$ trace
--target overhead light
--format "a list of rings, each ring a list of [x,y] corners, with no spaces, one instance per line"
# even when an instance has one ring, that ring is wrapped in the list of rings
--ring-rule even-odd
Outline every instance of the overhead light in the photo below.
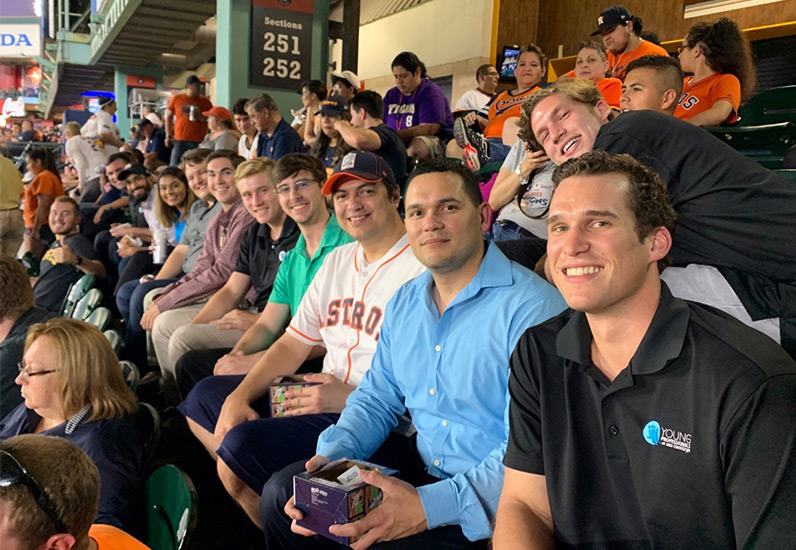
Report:
[[[684,10],[684,19],[700,17],[723,12],[759,6],[776,2],[780,2],[784,0],[710,0],[693,4],[687,5]]]

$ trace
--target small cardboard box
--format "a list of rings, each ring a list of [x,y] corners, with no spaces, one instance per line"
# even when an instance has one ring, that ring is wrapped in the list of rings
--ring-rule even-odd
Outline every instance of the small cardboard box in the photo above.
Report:
[[[271,417],[285,417],[285,411],[282,404],[285,399],[285,392],[289,390],[296,389],[306,386],[313,386],[319,384],[316,382],[306,382],[303,375],[291,375],[276,378],[269,388],[269,397]]]
[[[330,534],[328,530],[331,525],[349,523],[360,519],[382,503],[382,489],[360,482],[345,486],[337,480],[339,476],[354,466],[364,469],[375,470],[384,475],[397,476],[399,471],[362,461],[356,461],[343,458],[330,463],[320,470],[311,473],[307,472],[294,476],[294,487],[295,505],[304,513],[304,519],[297,521],[298,525],[347,546],[356,541],[358,537],[338,537]]]

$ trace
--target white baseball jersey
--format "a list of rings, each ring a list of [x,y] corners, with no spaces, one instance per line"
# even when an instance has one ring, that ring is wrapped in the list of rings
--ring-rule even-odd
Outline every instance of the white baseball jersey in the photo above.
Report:
[[[80,135],[76,135],[66,141],[65,149],[67,158],[75,167],[81,184],[89,180],[99,177],[102,167],[104,167],[106,160],[106,156],[95,141]]]
[[[423,272],[425,268],[414,256],[405,234],[382,258],[371,264],[367,264],[361,246],[355,242],[337,248],[328,254],[305,294],[294,317],[286,331],[306,345],[321,345],[327,349],[322,372],[330,373],[348,385],[357,386],[370,366],[376,347],[386,305],[400,286]]]

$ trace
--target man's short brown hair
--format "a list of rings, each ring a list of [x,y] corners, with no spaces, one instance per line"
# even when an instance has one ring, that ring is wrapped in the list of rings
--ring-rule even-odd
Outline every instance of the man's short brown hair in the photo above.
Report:
[[[53,203],[63,203],[70,204],[73,208],[76,215],[80,217],[80,209],[78,203],[71,197],[67,195],[61,195],[54,199]]]
[[[76,540],[76,547],[88,547],[88,532],[97,513],[99,494],[99,472],[92,460],[74,444],[64,438],[34,434],[14,436],[0,444],[0,449],[11,454],[38,484],[53,503],[56,513]],[[11,529],[26,550],[38,548],[54,535],[60,534],[53,522],[37,503],[28,487],[22,483],[0,488],[0,500],[6,509]]]
[[[596,150],[567,161],[556,169],[553,175],[553,182],[556,187],[565,179],[577,176],[593,176],[611,174],[623,176],[627,182],[626,202],[635,217],[635,229],[640,242],[659,227],[665,227],[673,235],[675,230],[676,214],[670,202],[666,186],[656,172],[627,154],[612,155],[600,150]],[[669,265],[670,259],[668,255],[658,261],[659,273]]]
[[[275,186],[279,185],[281,181],[296,174],[301,171],[306,171],[316,181],[322,186],[327,178],[327,173],[323,164],[318,158],[302,153],[290,153],[280,158],[276,163],[273,170],[272,177]]]
[[[205,163],[212,150],[204,148],[197,147],[183,153],[181,158],[181,162],[189,164],[201,164]]]
[[[11,319],[17,319],[35,305],[33,291],[25,269],[20,263],[10,256],[2,254],[0,258],[0,293],[0,319],[4,320]]]

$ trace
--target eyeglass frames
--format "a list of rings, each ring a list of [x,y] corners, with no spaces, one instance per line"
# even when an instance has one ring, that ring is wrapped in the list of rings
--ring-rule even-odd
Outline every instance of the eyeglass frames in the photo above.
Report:
[[[25,362],[22,361],[18,363],[18,369],[21,374],[27,379],[31,378],[31,377],[44,375],[56,372],[61,369],[55,369],[30,372],[27,370],[28,368]]]

